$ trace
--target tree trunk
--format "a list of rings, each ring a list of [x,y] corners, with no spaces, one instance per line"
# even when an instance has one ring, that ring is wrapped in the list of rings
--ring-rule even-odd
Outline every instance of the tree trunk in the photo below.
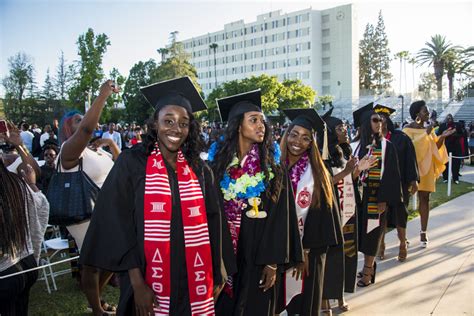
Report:
[[[454,89],[453,85],[454,79],[454,75],[450,75],[448,72],[448,79],[449,95],[449,99],[452,100],[453,100],[454,96]]]

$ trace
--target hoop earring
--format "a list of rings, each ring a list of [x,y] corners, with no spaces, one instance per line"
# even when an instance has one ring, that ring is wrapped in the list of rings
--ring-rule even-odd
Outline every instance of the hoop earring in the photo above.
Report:
[[[422,120],[417,116],[415,121],[417,124],[421,124],[422,122]]]

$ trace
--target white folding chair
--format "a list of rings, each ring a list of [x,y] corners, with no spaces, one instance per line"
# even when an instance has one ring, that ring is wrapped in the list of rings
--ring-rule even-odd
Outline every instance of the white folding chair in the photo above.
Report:
[[[63,238],[59,237],[54,238],[43,241],[42,247],[44,254],[40,260],[40,265],[49,265],[46,267],[42,268],[43,276],[39,280],[44,278],[49,295],[51,292],[48,277],[50,277],[52,281],[52,286],[55,291],[57,290],[56,282],[55,281],[55,277],[59,275],[65,274],[71,271],[70,268],[55,272],[50,264],[54,257],[59,254],[64,253],[63,251],[69,249],[69,244],[67,239],[62,239]]]

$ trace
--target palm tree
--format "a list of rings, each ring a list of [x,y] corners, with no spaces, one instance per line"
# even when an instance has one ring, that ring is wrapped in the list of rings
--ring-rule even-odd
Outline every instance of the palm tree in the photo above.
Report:
[[[459,49],[455,49],[453,48],[448,51],[446,55],[446,62],[445,64],[446,68],[446,72],[448,80],[449,92],[449,98],[451,101],[454,96],[454,89],[453,85],[455,74],[459,74],[463,71],[461,69],[463,65],[463,62],[461,58],[461,52]]]
[[[165,60],[166,56],[169,52],[170,51],[166,48],[159,48],[161,49],[157,49],[157,51],[161,56],[161,62],[162,64]]]
[[[213,43],[209,45],[209,48],[213,50],[214,60],[214,71],[215,83],[215,87],[213,88],[217,88],[217,78],[216,61],[216,51],[218,47],[218,45],[217,43]]]
[[[438,103],[441,104],[442,94],[442,78],[444,74],[447,55],[452,45],[444,36],[438,34],[431,37],[431,42],[426,42],[424,46],[428,46],[418,51],[417,58],[417,62],[422,65],[427,63],[429,66],[433,65],[435,78],[436,78],[437,85]]]
[[[409,52],[407,51],[400,51],[394,55],[394,57],[399,59],[400,61],[400,94],[402,94],[402,61],[407,59],[409,56]],[[406,62],[405,64],[405,86],[406,84]],[[406,94],[406,91],[405,92]]]
[[[416,62],[416,59],[412,57],[408,60],[408,63],[412,65],[412,75],[413,91],[413,96],[416,90],[415,77],[414,71]]]

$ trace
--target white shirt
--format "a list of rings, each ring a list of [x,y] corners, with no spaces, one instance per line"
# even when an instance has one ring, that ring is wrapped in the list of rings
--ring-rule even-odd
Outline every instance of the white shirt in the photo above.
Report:
[[[114,131],[112,135],[109,131],[103,133],[102,138],[111,139],[116,143],[119,149],[121,149],[122,148],[121,137],[120,133]]]
[[[22,131],[20,134],[21,137],[24,144],[31,153],[32,150],[32,144],[34,136],[34,134],[29,131]]]
[[[94,183],[100,188],[104,184],[106,178],[113,166],[114,162],[111,154],[100,148],[95,151],[90,149],[86,147],[86,148],[82,153],[80,157],[83,158],[83,170]],[[66,171],[61,165],[61,172],[73,172],[78,171],[79,165]]]
[[[43,147],[46,140],[47,141],[50,137],[49,133],[45,133],[47,132],[43,133],[40,137],[40,146]],[[57,139],[56,135],[54,135],[54,139]]]

